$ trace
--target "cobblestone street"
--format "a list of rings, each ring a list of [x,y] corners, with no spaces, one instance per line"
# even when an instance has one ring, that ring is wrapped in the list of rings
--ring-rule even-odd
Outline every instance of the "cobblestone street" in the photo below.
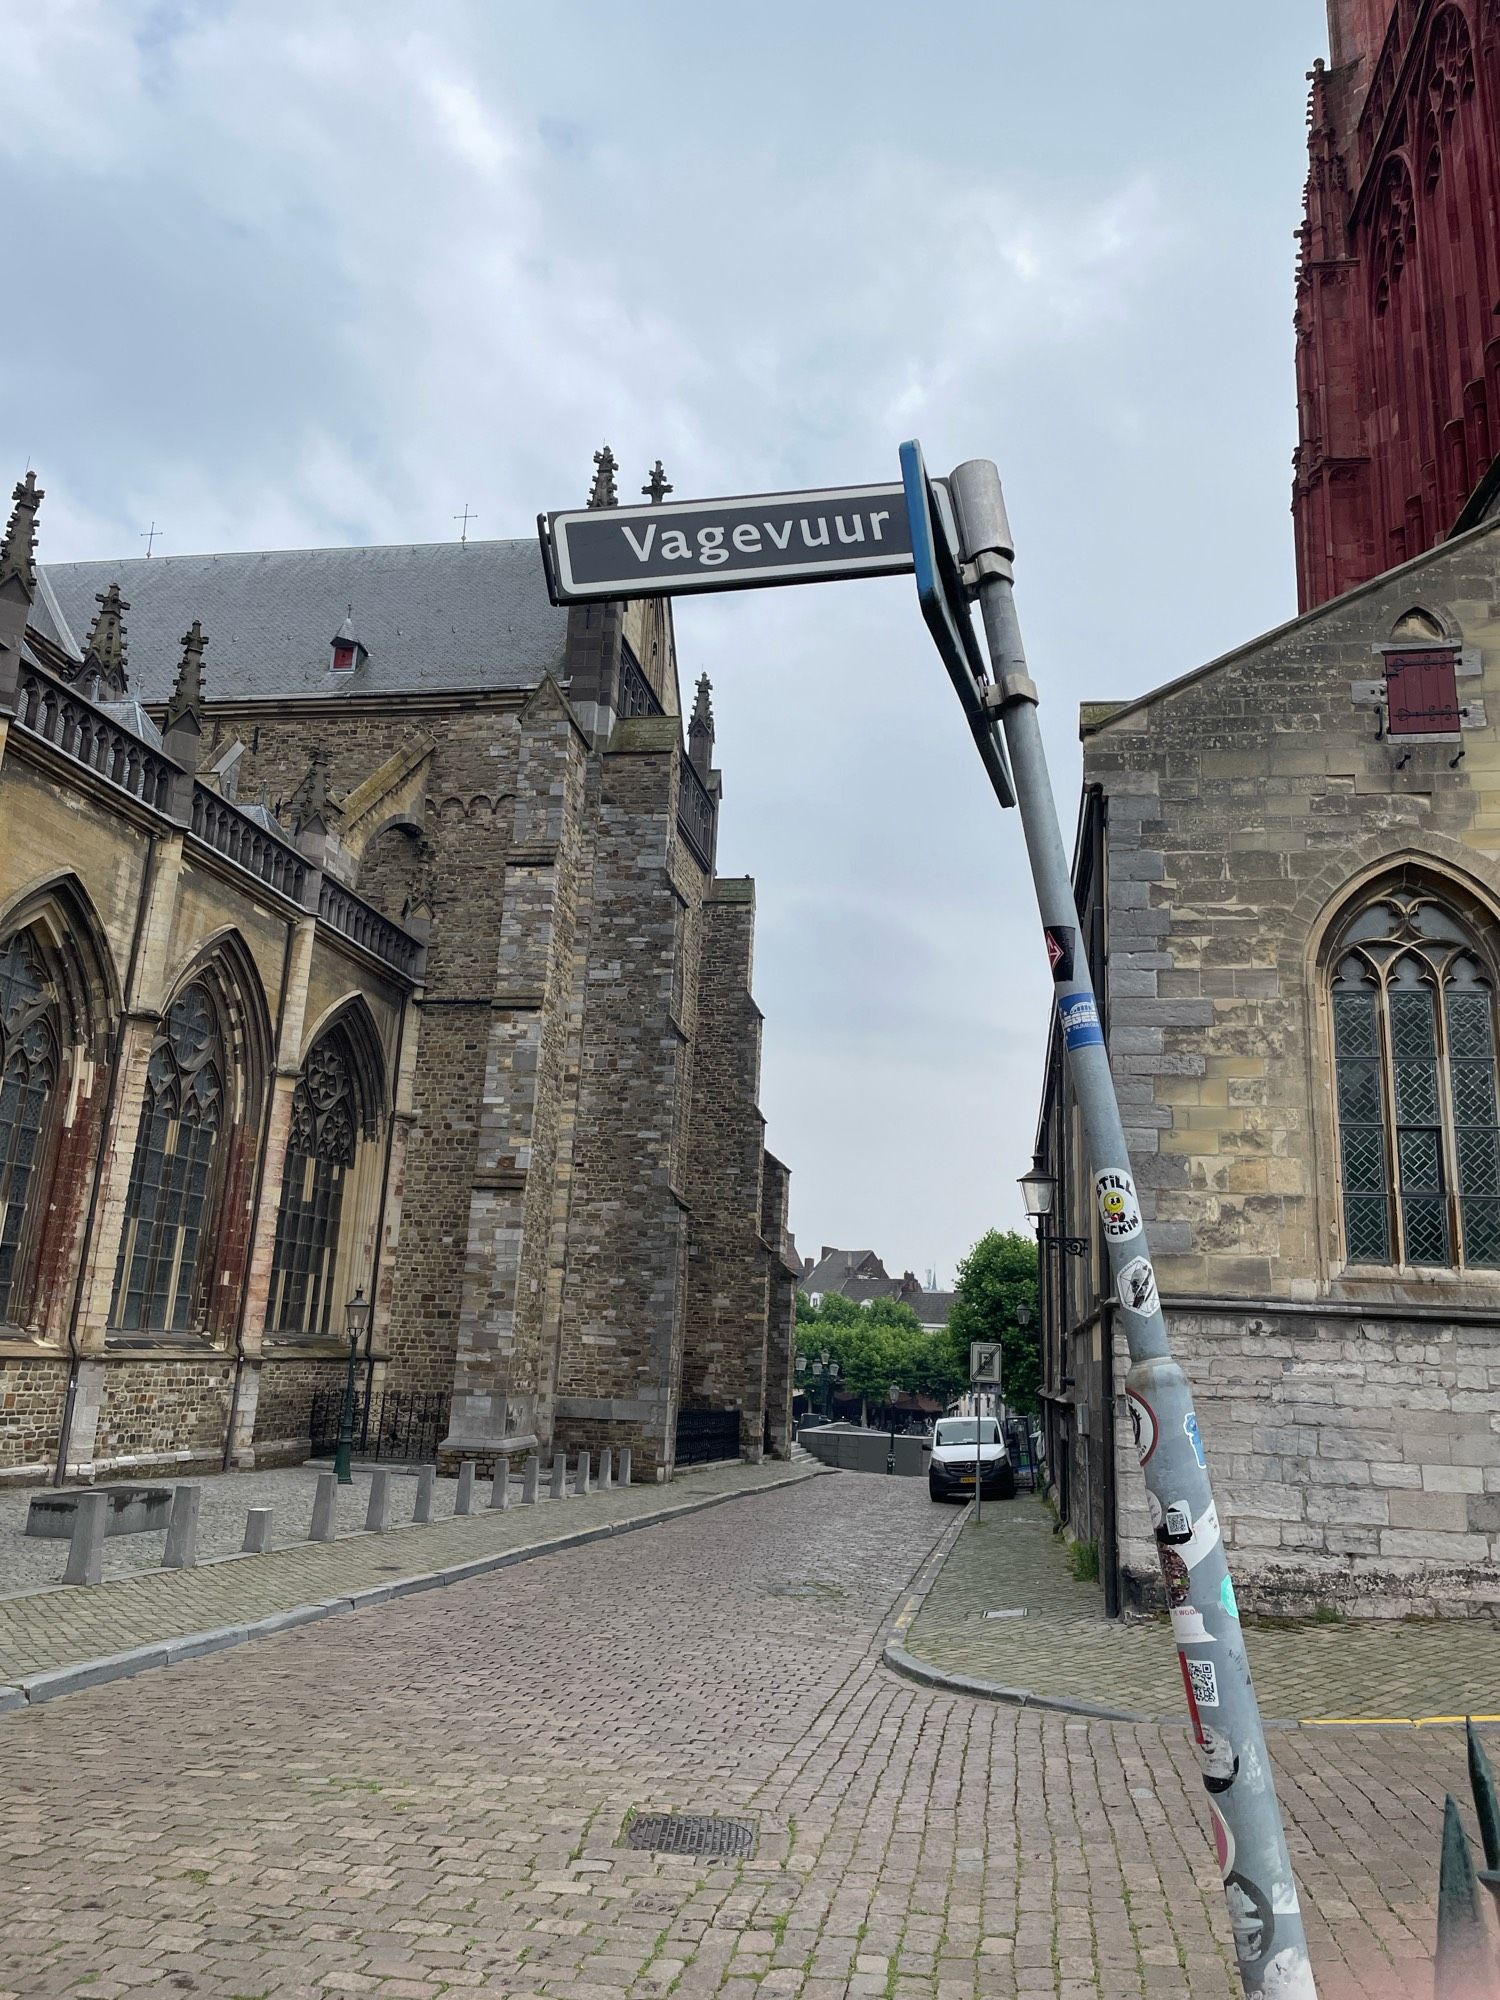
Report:
[[[896,1678],[878,1662],[882,1634],[950,1517],[916,1483],[837,1476],[812,1480],[0,1719],[0,1994],[6,2000],[192,1994],[207,2000],[543,1995],[589,2000],[778,1996],[904,2000],[1171,1995],[1227,2000],[1236,1992],[1203,1792],[1183,1728],[1084,1721],[931,1691]],[[1273,1742],[1323,1999],[1428,1994],[1442,1793],[1464,1789],[1459,1729],[1279,1733]],[[733,1862],[639,1854],[620,1843],[631,1814],[672,1811],[739,1816],[755,1829],[754,1854]]]

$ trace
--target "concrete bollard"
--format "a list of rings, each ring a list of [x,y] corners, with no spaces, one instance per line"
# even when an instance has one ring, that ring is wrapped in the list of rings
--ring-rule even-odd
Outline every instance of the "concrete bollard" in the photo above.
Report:
[[[490,1508],[504,1510],[510,1506],[510,1461],[508,1455],[502,1454],[497,1458],[493,1479],[490,1500]]]
[[[620,1452],[619,1461],[618,1484],[628,1487],[632,1480],[632,1447],[623,1447]]]
[[[539,1495],[540,1469],[539,1458],[534,1454],[529,1456],[525,1462],[523,1473],[522,1505],[536,1504]]]
[[[419,1469],[413,1517],[414,1524],[430,1524],[432,1520],[436,1470],[435,1466],[424,1466]]]
[[[108,1497],[102,1492],[88,1492],[79,1494],[63,1583],[73,1585],[99,1584],[102,1574],[102,1546],[105,1538]]]
[[[599,1491],[611,1490],[613,1483],[613,1448],[604,1448],[600,1455],[598,1482]]]
[[[309,1540],[316,1543],[331,1542],[336,1538],[337,1479],[333,1471],[318,1474]]]
[[[550,1497],[558,1501],[566,1497],[566,1455],[554,1449],[551,1465]]]
[[[575,1478],[575,1494],[586,1495],[591,1491],[591,1453],[582,1450],[579,1455]]]
[[[372,1474],[369,1500],[365,1528],[368,1533],[384,1533],[390,1528],[390,1475],[386,1470],[376,1469]]]
[[[473,1503],[475,1476],[475,1461],[465,1459],[461,1464],[458,1476],[454,1516],[467,1516],[473,1512]]]
[[[252,1508],[248,1510],[242,1553],[256,1554],[269,1552],[271,1546],[272,1510],[268,1508]]]
[[[169,1569],[196,1566],[197,1531],[201,1489],[197,1484],[181,1484],[174,1487],[171,1512],[168,1523],[162,1567]]]

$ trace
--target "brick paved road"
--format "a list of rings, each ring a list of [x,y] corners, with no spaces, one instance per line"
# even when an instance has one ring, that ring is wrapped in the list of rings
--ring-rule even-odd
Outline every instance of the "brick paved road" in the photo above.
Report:
[[[943,1522],[920,1487],[841,1474],[5,1718],[0,1733],[0,1994],[22,2000],[189,1994],[212,2000],[541,1995],[587,2000],[880,1996],[882,2000],[1234,1994],[1203,1797],[1181,1731],[1074,1721],[933,1692],[896,1679],[876,1663],[880,1629]],[[1326,1999],[1430,1993],[1426,1968],[1442,1788],[1461,1782],[1456,1731],[1284,1736],[1276,1746]],[[630,1809],[740,1813],[759,1829],[755,1857],[734,1864],[638,1855],[616,1845]]]

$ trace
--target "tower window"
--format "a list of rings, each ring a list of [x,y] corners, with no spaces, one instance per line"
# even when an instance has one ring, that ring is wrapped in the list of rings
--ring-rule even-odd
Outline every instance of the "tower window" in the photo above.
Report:
[[[1392,651],[1384,655],[1389,735],[1458,735],[1463,724],[1456,686],[1457,654],[1452,648]]]

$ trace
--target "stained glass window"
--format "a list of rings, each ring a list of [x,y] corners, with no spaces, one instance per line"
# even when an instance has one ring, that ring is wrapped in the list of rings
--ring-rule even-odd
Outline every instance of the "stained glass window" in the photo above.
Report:
[[[127,1220],[117,1269],[111,1324],[123,1330],[187,1330],[199,1316],[198,1265],[216,1191],[214,1169],[224,1116],[225,1056],[218,1012],[206,986],[195,982],[173,1002],[151,1049],[139,1132],[127,1199]]]
[[[0,1323],[9,1318],[21,1257],[28,1199],[40,1184],[36,1169],[43,1155],[51,1098],[58,1077],[60,1052],[57,999],[31,934],[21,931],[0,945]]]
[[[355,1160],[359,1123],[354,1061],[346,1035],[336,1028],[321,1038],[311,1051],[295,1089],[273,1263],[268,1325],[280,1332],[327,1333],[332,1312],[333,1273],[344,1190]]]
[[[1343,1213],[1348,1261],[1357,1263],[1500,1267],[1500,1111],[1497,1106],[1494,992],[1474,932],[1452,909],[1427,894],[1402,889],[1368,903],[1343,926],[1333,964],[1332,996]]]

